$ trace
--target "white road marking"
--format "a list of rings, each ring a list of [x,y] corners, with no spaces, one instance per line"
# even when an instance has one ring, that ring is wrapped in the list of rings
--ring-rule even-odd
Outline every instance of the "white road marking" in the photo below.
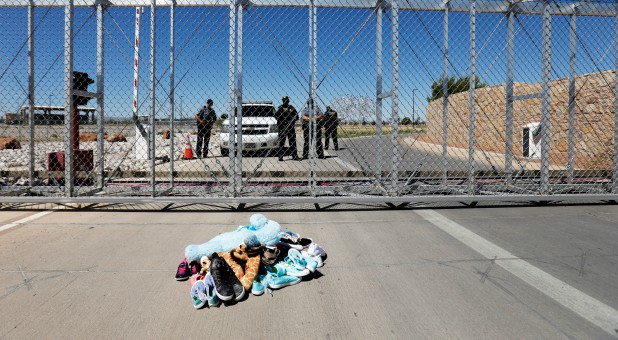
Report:
[[[39,212],[39,213],[29,216],[14,222],[0,226],[0,232],[1,232],[20,225],[34,220],[44,216],[53,212],[53,210],[49,210],[47,211]]]
[[[337,163],[345,168],[349,171],[360,171],[360,170],[351,164],[342,160],[341,158],[337,156],[331,155],[329,151],[325,150],[324,151],[325,155],[327,156],[334,157],[334,159]]]
[[[615,337],[618,326],[618,311],[543,271],[523,260],[519,259],[514,255],[469,230],[455,222],[432,210],[415,211],[420,216],[472,249],[489,259],[497,258],[495,263],[559,303],[602,329]],[[500,260],[502,257],[509,260]]]

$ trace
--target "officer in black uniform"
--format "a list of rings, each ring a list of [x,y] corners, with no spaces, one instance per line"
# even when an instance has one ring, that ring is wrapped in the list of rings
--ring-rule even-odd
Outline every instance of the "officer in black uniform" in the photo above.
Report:
[[[213,126],[217,118],[215,111],[212,107],[213,105],[213,99],[208,99],[206,104],[198,113],[195,117],[197,122],[197,134],[196,157],[201,158],[206,158],[208,153],[209,147],[209,142]]]
[[[279,136],[279,148],[278,152],[279,156],[278,160],[283,162],[283,157],[286,156],[291,155],[293,160],[298,160],[299,158],[297,152],[296,137],[295,124],[298,119],[298,113],[294,106],[289,104],[289,97],[285,96],[282,99],[282,105],[278,107],[277,111],[275,113],[275,119],[276,117]],[[286,153],[285,144],[287,138],[289,146]]]
[[[333,110],[330,106],[327,106],[324,118],[325,132],[325,149],[328,150],[329,148],[329,139],[332,139],[334,148],[335,150],[339,150],[338,144],[337,131],[339,120],[338,122],[338,117],[337,112]]]

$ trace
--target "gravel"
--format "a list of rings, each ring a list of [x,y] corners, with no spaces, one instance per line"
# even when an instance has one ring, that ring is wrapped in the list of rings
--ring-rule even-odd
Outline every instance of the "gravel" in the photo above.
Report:
[[[117,170],[124,171],[150,171],[150,159],[137,159],[135,149],[135,137],[127,137],[127,142],[119,142],[111,143],[104,140],[105,160],[105,171]],[[15,150],[0,150],[0,170],[19,171],[28,171],[29,167],[30,147],[28,143],[24,142],[21,149]],[[63,151],[65,147],[63,142],[36,142],[35,147],[35,170],[47,170],[47,154],[52,152]],[[171,141],[163,139],[160,135],[155,138],[156,147],[155,156],[155,164],[159,165],[169,161],[169,150]],[[0,186],[20,186],[29,185],[29,178],[25,177],[0,177]],[[176,134],[174,149],[174,159],[178,160],[182,158],[185,146],[185,134]],[[80,142],[80,150],[93,150],[95,165],[98,158],[97,142]],[[218,148],[217,136],[211,136],[210,149]],[[196,142],[196,135],[190,135],[191,143],[195,148]]]

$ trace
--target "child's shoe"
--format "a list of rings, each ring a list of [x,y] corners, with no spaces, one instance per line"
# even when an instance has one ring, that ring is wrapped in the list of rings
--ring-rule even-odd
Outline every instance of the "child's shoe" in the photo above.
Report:
[[[220,301],[216,294],[216,290],[214,281],[212,275],[209,273],[207,273],[205,279],[204,277],[205,287],[205,293],[208,303],[209,307],[214,307],[219,305]]]
[[[307,259],[308,258],[309,258],[317,262],[317,268],[321,268],[324,264],[324,259],[326,256],[326,252],[322,247],[315,243],[312,243],[307,249],[302,251],[301,255]]]
[[[302,280],[300,279],[302,278],[288,275],[284,275],[282,276],[274,277],[270,277],[268,281],[268,287],[273,289],[277,289],[282,288],[286,286],[293,285],[298,283]]]
[[[199,309],[203,307],[208,303],[208,299],[205,292],[206,288],[205,282],[202,280],[198,280],[192,285],[191,292],[191,296],[194,308]]]
[[[258,296],[264,294],[267,284],[268,286],[268,281],[267,279],[268,275],[264,274],[260,275],[257,275],[253,282],[251,292],[254,295]]]
[[[196,275],[194,274],[199,274],[201,269],[201,265],[196,261],[194,261],[189,264],[189,276]]]
[[[186,258],[182,260],[182,261],[178,266],[177,272],[175,277],[177,281],[184,281],[188,279],[189,279],[190,275],[189,274],[189,268],[186,261]]]

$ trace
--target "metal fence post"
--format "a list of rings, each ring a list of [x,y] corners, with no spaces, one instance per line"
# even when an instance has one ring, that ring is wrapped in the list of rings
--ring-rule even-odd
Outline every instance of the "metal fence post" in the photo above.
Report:
[[[568,113],[568,159],[567,163],[568,179],[569,184],[573,182],[574,170],[574,136],[575,122],[574,118],[575,112],[575,90],[576,54],[577,44],[576,21],[576,10],[574,7],[574,11],[570,16],[570,54],[569,61],[570,59],[569,76],[569,90]]]
[[[156,131],[155,126],[156,120],[155,111],[156,99],[155,72],[156,50],[155,44],[156,38],[155,34],[156,24],[156,0],[151,0],[150,33],[150,52],[151,54],[150,77],[151,107],[149,137],[150,151],[149,155],[150,161],[151,174],[152,196],[156,197],[156,179],[155,158],[156,154],[155,131]]]
[[[98,115],[97,122],[97,149],[98,153],[97,176],[97,186],[99,190],[103,190],[104,182],[105,156],[104,141],[104,68],[104,24],[105,8],[102,2],[97,3],[97,111]]]
[[[316,69],[316,50],[317,48],[315,38],[316,40],[316,18],[317,14],[315,6],[314,0],[311,0],[309,7],[309,101],[311,104],[306,108],[309,110],[310,144],[309,150],[310,164],[310,186],[311,194],[314,195],[316,188],[316,149],[317,127],[316,102],[315,93],[316,89],[315,85]]]
[[[73,142],[74,132],[72,128],[73,110],[73,98],[72,94],[73,82],[73,49],[74,11],[74,0],[68,0],[65,6],[64,49],[64,81],[65,117],[64,121],[65,135],[65,187],[65,195],[72,198],[74,194],[74,161]]]
[[[34,113],[35,95],[34,72],[35,65],[34,54],[34,5],[33,0],[31,0],[28,9],[28,75],[29,89],[28,93],[29,105],[29,139],[30,137],[29,146],[29,185],[34,187],[35,157],[35,145],[34,141],[35,135],[35,118]]]
[[[377,147],[374,167],[375,171],[375,175],[378,182],[381,182],[382,172],[382,164],[383,160],[382,155],[383,148],[382,133],[382,93],[383,89],[382,74],[382,48],[383,50],[382,41],[382,24],[383,12],[382,1],[378,1],[376,16],[376,125]]]
[[[236,183],[236,170],[235,159],[236,147],[235,143],[236,109],[236,90],[235,71],[236,49],[236,0],[230,0],[229,15],[229,35],[228,58],[228,78],[229,100],[229,143],[229,172],[233,196],[237,196]]]
[[[138,88],[139,84],[139,52],[141,41],[140,34],[142,7],[135,7],[135,25],[134,48],[134,75],[133,79],[134,83],[133,90],[133,120],[141,135],[146,138],[148,132],[145,132],[141,123],[139,120],[138,112],[139,94]]]
[[[474,194],[475,168],[475,159],[474,155],[475,149],[475,99],[476,71],[476,49],[475,45],[476,39],[476,4],[475,0],[471,0],[470,5],[470,63],[469,96],[469,145],[468,172],[468,192],[473,195]]]
[[[175,14],[176,0],[172,0],[170,6],[170,120],[169,124],[170,134],[170,184],[173,189],[175,184],[174,169],[174,165],[175,129],[175,57]]]
[[[550,131],[551,125],[550,118],[550,94],[551,58],[551,28],[550,0],[544,0],[544,12],[542,20],[542,83],[541,116],[541,182],[540,193],[543,195],[549,194],[549,182],[550,138]]]
[[[392,99],[391,103],[392,107],[391,111],[392,117],[392,150],[393,160],[391,176],[392,184],[392,193],[395,195],[399,195],[399,191],[397,188],[398,178],[399,156],[397,146],[398,148],[398,129],[399,117],[398,113],[399,107],[399,19],[398,21],[399,10],[397,0],[391,0],[392,32],[392,87],[391,89]]]
[[[236,40],[237,47],[236,54],[237,58],[236,71],[236,132],[238,147],[236,157],[236,170],[237,176],[236,185],[238,188],[234,190],[239,193],[241,192],[242,180],[243,175],[242,156],[243,147],[242,120],[243,115],[242,112],[243,88],[243,5],[240,1],[237,5],[237,14],[236,18],[237,26],[237,42]]]
[[[616,30],[615,45],[616,51],[615,72],[614,77],[615,75],[615,89],[614,93],[615,97],[614,118],[614,139],[613,162],[612,187],[611,193],[618,194],[618,13],[616,16]]]
[[[514,100],[513,96],[514,63],[514,39],[515,35],[514,28],[515,6],[511,6],[507,14],[507,42],[506,50],[507,56],[507,72],[505,93],[506,95],[505,140],[505,172],[507,185],[512,185],[512,175],[513,135],[513,104]]]
[[[448,161],[447,156],[448,144],[448,139],[447,135],[448,129],[448,72],[449,65],[448,48],[449,37],[448,34],[449,14],[450,4],[449,0],[446,0],[444,7],[443,30],[443,73],[442,77],[443,101],[442,130],[442,157],[443,179],[443,185],[447,185],[448,169]]]

